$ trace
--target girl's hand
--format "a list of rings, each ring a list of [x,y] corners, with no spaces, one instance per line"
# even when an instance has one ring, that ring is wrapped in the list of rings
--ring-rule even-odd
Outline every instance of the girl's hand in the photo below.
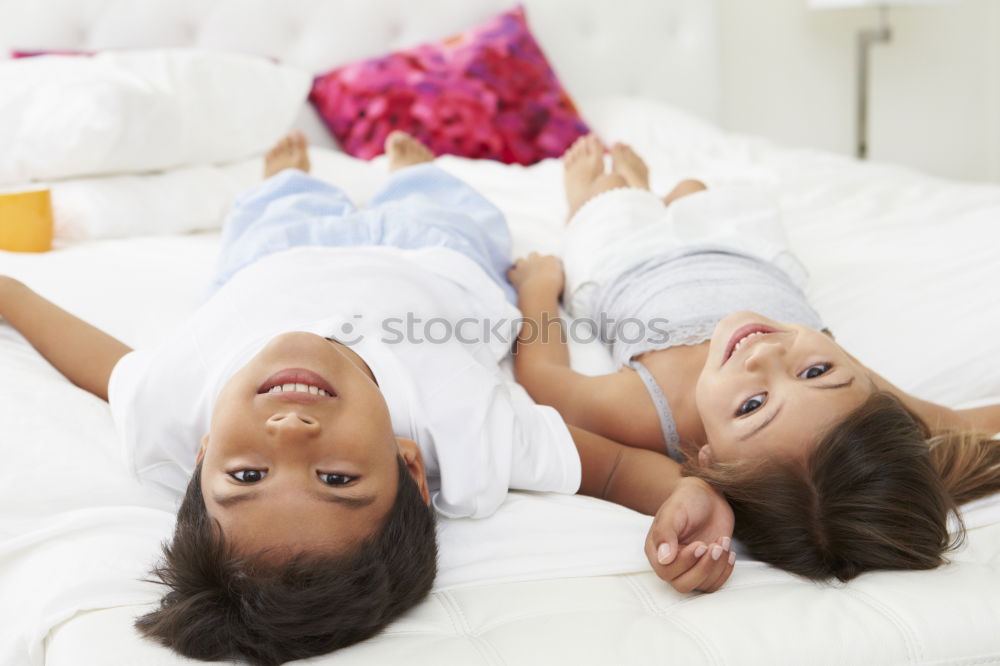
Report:
[[[669,499],[658,510],[646,539],[645,552],[654,572],[683,594],[696,590],[712,592],[720,588],[732,573],[735,561],[735,553],[731,551],[731,537],[734,525],[733,512],[726,500],[706,482],[694,477],[683,477]]]
[[[513,266],[507,273],[507,278],[519,293],[526,289],[538,290],[558,295],[562,292],[564,284],[564,275],[561,261],[558,257],[551,255],[543,255],[533,252],[526,258],[521,258],[516,260]]]

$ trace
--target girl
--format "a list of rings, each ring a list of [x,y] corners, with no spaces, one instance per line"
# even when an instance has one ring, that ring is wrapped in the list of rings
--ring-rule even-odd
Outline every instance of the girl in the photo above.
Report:
[[[647,166],[628,146],[612,146],[612,172],[604,173],[604,149],[594,136],[581,138],[565,155],[565,187],[571,213],[561,267],[557,258],[534,255],[518,261],[507,276],[518,290],[522,314],[536,325],[523,329],[515,362],[516,376],[536,401],[555,407],[569,423],[635,447],[659,451],[682,463],[686,474],[702,477],[728,497],[736,515],[736,534],[757,558],[808,577],[849,579],[869,569],[933,568],[951,545],[945,520],[956,505],[1000,489],[1000,448],[984,434],[1000,431],[1000,405],[956,411],[906,395],[842,349],[804,298],[805,271],[788,250],[775,206],[759,193],[739,188],[708,191],[699,181],[684,181],[662,200],[649,191]],[[591,377],[571,370],[558,316],[559,294],[570,313],[595,325],[621,370],[612,374]],[[656,524],[646,549],[654,569],[658,569]]]

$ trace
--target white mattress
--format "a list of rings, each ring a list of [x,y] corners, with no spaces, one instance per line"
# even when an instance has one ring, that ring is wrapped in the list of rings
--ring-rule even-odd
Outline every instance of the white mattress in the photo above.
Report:
[[[711,595],[679,595],[649,572],[641,550],[648,519],[626,509],[587,498],[514,493],[498,514],[484,521],[446,521],[441,528],[441,573],[432,596],[373,640],[309,663],[522,664],[1000,664],[1000,497],[983,500],[965,512],[970,537],[950,565],[931,572],[871,573],[848,584],[817,585],[743,558],[723,590]],[[634,100],[607,99],[582,104],[584,114],[606,140],[629,140],[652,163],[654,188],[664,190],[680,177],[697,176],[711,184],[753,181],[781,203],[793,247],[813,273],[810,297],[843,346],[906,390],[950,405],[1000,398],[1000,310],[996,297],[1000,276],[1000,187],[934,180],[913,172],[776,146],[716,130],[672,109]],[[172,530],[171,499],[155,495],[124,473],[105,403],[68,384],[7,327],[0,326],[0,422],[5,424],[0,491],[0,663],[63,666],[86,664],[178,664],[182,659],[137,637],[130,624],[159,598],[156,586],[139,581]],[[182,236],[151,236],[89,242],[43,255],[0,255],[0,271],[23,279],[45,295],[134,346],[151,345],[196,306],[218,245],[217,233]],[[444,158],[441,165],[478,187],[508,214],[518,251],[557,251],[564,212],[560,164],[551,160],[529,168]],[[370,194],[382,173],[380,160],[368,165],[334,153],[315,151],[316,173],[342,185],[360,202]],[[573,347],[573,363],[591,373],[610,369],[607,353],[594,344]]]

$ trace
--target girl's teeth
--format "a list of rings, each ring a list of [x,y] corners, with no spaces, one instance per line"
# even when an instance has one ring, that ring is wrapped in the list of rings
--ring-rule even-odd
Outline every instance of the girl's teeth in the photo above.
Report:
[[[739,341],[734,348],[733,353],[739,350],[744,344],[747,341],[751,338],[763,334],[763,332],[759,331],[750,334],[746,336]]]

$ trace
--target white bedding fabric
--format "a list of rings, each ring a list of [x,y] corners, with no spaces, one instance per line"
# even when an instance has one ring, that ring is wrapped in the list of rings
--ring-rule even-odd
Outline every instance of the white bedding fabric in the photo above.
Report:
[[[491,519],[442,522],[440,575],[431,597],[375,639],[313,663],[517,664],[1000,663],[1000,497],[984,500],[964,512],[971,531],[966,545],[952,557],[957,563],[932,572],[870,573],[847,585],[816,585],[743,559],[724,589],[716,594],[681,596],[649,573],[641,549],[648,519],[626,509],[587,498],[517,493]],[[956,184],[885,166],[869,165],[726,134],[673,110],[633,100],[613,99],[581,104],[583,112],[606,140],[629,140],[651,163],[654,189],[663,191],[683,176],[698,176],[710,184],[754,182],[779,199],[793,247],[813,274],[809,296],[846,348],[905,389],[950,404],[1000,397],[1000,313],[995,296],[1000,277],[1000,187]],[[8,328],[0,325],[0,419],[6,424],[0,497],[0,664],[178,664],[184,660],[135,636],[130,621],[158,599],[157,587],[139,581],[172,527],[171,498],[157,496],[127,476],[115,454],[116,442],[105,404],[67,383]],[[159,339],[195,306],[214,262],[217,234],[114,239],[76,245],[44,255],[0,255],[0,268],[135,347]],[[505,211],[515,233],[515,252],[557,250],[564,215],[559,162],[549,161],[528,168],[444,157],[440,164],[477,187]],[[343,186],[361,204],[384,173],[381,159],[368,164],[318,149],[312,156],[317,174]],[[574,364],[591,373],[609,370],[607,352],[593,344],[573,347]],[[192,210],[215,210],[221,205],[200,189]]]

